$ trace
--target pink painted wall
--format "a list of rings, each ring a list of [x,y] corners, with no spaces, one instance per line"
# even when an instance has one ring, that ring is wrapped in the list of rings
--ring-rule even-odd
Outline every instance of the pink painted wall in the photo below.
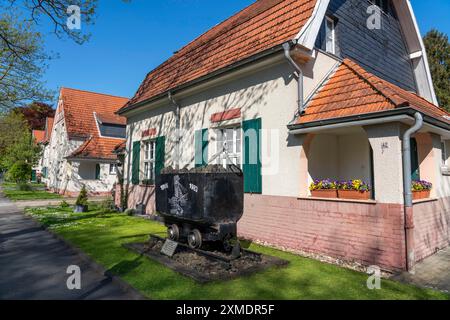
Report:
[[[400,270],[405,268],[405,249],[404,244],[403,209],[402,205],[392,204],[374,204],[339,202],[334,202],[318,200],[302,200],[292,197],[287,197],[256,195],[246,194],[245,199],[245,213],[237,228],[240,236],[253,240],[259,240],[276,246],[324,255],[348,261],[358,262],[365,265],[377,265],[387,270]]]
[[[446,197],[435,201],[420,203],[414,205],[415,242],[416,260],[420,261],[441,249],[447,247],[450,243],[450,197]]]
[[[147,203],[146,212],[148,215],[153,214],[155,210],[155,186],[136,185],[138,186],[130,185],[129,187],[128,208],[135,209],[137,204],[142,203]],[[115,202],[117,206],[120,206],[120,185],[116,185],[116,193]]]

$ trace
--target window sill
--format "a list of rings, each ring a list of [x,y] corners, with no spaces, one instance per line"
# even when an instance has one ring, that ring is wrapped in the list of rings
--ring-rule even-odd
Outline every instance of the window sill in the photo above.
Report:
[[[436,198],[427,198],[425,199],[413,200],[413,205],[415,204],[419,204],[423,203],[432,202],[438,201],[438,199]]]
[[[333,198],[329,198],[309,197],[299,197],[296,199],[301,200],[308,200],[323,201],[334,202],[353,203],[370,204],[374,205],[378,203],[377,201],[372,199],[368,200],[359,200],[351,199]]]

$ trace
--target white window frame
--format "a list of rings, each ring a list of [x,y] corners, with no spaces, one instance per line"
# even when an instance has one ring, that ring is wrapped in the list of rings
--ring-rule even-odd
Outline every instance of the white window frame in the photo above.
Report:
[[[109,170],[109,174],[112,175],[117,175],[118,167],[119,166],[115,163],[110,163]]]
[[[155,139],[151,139],[143,142],[144,146],[144,154],[143,161],[144,167],[143,165],[144,171],[144,179],[142,179],[146,181],[150,181],[154,182],[155,180],[155,167],[156,145],[156,141]]]
[[[229,157],[233,164],[237,165],[242,168],[242,138],[243,134],[241,124],[236,125],[218,128],[216,133],[217,137],[216,146],[218,152],[222,150],[227,150],[229,141],[232,141],[233,144],[231,152],[228,152],[228,157],[223,153],[220,154],[218,158],[217,163],[225,167],[229,163],[228,159]],[[230,139],[228,139],[228,134],[232,133],[233,137]]]
[[[335,23],[334,19],[328,16],[326,16],[325,27],[325,48],[326,52],[333,54],[336,54],[336,40]],[[331,48],[329,48],[329,32],[331,32]],[[329,23],[331,23],[331,28],[329,28]]]

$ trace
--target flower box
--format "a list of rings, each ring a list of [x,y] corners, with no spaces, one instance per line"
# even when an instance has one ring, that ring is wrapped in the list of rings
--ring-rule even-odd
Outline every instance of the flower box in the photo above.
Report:
[[[417,200],[426,199],[430,198],[431,191],[429,190],[423,190],[419,191],[414,191],[412,192],[413,196],[413,200]]]
[[[322,189],[320,190],[312,190],[311,193],[312,197],[323,198],[338,198],[338,195],[337,190],[333,189]]]
[[[346,190],[338,190],[338,197],[341,199],[363,200],[369,200],[371,196],[371,195],[370,191],[347,190]]]

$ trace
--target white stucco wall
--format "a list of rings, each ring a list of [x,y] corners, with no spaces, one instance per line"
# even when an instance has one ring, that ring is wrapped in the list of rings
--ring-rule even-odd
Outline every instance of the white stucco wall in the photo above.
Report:
[[[246,72],[242,71],[236,73],[225,82],[207,88],[200,92],[177,97],[178,103],[182,106],[181,113],[181,128],[185,130],[182,135],[180,143],[181,155],[180,167],[194,167],[194,138],[195,130],[209,128],[209,139],[210,145],[208,149],[210,158],[216,153],[215,132],[212,128],[217,126],[209,121],[212,114],[241,107],[242,118],[234,121],[239,123],[244,120],[262,118],[263,188],[263,194],[289,196],[298,196],[300,188],[300,172],[299,163],[301,140],[288,134],[287,124],[291,122],[297,109],[297,82],[292,76],[293,70],[280,53],[279,59],[270,66]],[[132,142],[142,140],[141,135],[143,130],[157,128],[157,136],[166,136],[166,166],[173,165],[174,145],[174,133],[175,125],[174,108],[168,101],[153,109],[143,107],[140,113],[133,116],[129,116],[127,129],[128,133],[127,149],[130,154]],[[335,59],[318,52],[316,58],[304,65],[304,93],[306,99],[336,64]],[[131,169],[127,155],[125,167],[125,178],[130,177]]]
[[[68,183],[67,190],[71,192],[76,192],[80,190],[83,185],[84,185],[89,193],[106,193],[112,191],[113,186],[116,181],[116,174],[109,174],[110,167],[110,163],[99,163],[100,167],[100,179],[95,179],[96,166],[98,162],[92,161],[84,161],[80,162],[72,161],[71,164],[71,169],[69,173],[70,178]]]
[[[384,124],[368,126],[364,128],[367,134],[368,138],[373,150],[373,154],[375,195],[375,199],[382,203],[403,204],[403,180],[402,157],[402,144],[401,140],[402,126],[400,123],[387,123]]]
[[[361,128],[361,132],[350,134],[319,134],[314,137],[311,144],[309,152],[308,166],[309,178],[308,185],[315,179],[324,179],[341,180],[360,179],[371,184],[371,165],[369,141],[365,133]]]

